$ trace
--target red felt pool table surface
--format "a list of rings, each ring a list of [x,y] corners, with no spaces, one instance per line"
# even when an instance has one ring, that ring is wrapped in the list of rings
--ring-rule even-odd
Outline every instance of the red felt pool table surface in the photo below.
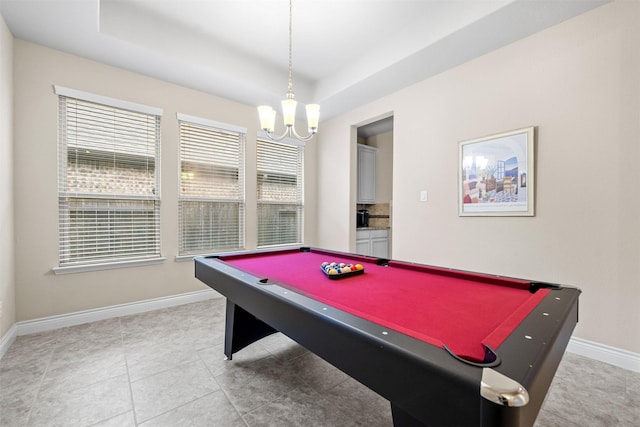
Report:
[[[437,346],[446,346],[458,356],[473,361],[483,361],[486,344],[495,350],[548,293],[549,289],[540,289],[534,293],[529,292],[529,282],[521,280],[444,269],[391,261],[388,266],[378,265],[372,258],[314,250],[307,252],[296,250],[274,253],[255,253],[244,256],[221,257],[225,263],[336,308]],[[331,281],[319,267],[325,262],[361,263],[364,267],[364,274]]]

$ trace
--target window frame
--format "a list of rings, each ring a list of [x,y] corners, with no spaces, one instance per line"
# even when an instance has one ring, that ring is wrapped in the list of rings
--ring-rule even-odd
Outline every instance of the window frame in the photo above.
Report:
[[[58,195],[58,265],[52,269],[55,274],[65,274],[163,263],[165,259],[161,254],[161,222],[160,211],[161,127],[162,109],[55,85],[54,92],[57,96],[59,106],[64,104],[65,111],[58,110]],[[67,129],[69,123],[66,109],[69,101],[94,104],[97,108],[114,109],[130,113],[147,115],[154,120],[154,171],[152,195],[136,194],[127,194],[120,192],[101,193],[96,191],[79,191],[68,188],[69,166],[68,149],[70,141]],[[124,252],[111,254],[114,256],[96,259],[88,257],[73,261],[65,256],[76,241],[67,234],[74,200],[80,202],[83,200],[95,200],[97,205],[101,200],[106,204],[117,202],[124,203],[133,202],[131,207],[123,211],[113,207],[104,211],[116,214],[133,210],[136,202],[153,202],[152,216],[154,225],[153,238],[148,240],[140,239],[145,243],[151,243],[153,253],[124,256]],[[115,234],[109,234],[110,241],[116,241]],[[100,211],[96,207],[95,212]]]
[[[246,243],[246,211],[247,207],[246,192],[246,151],[247,129],[244,127],[225,123],[181,113],[176,113],[178,124],[179,174],[178,179],[178,244],[176,261],[185,261],[197,256],[209,255],[224,252],[240,251],[245,249]],[[227,198],[187,195],[183,195],[183,144],[182,127],[183,123],[206,130],[212,130],[216,132],[238,134],[238,161],[237,165],[238,187],[238,194],[236,198]],[[186,251],[183,234],[184,222],[183,202],[238,203],[238,209],[238,247],[232,248],[208,248],[200,250]]]
[[[286,138],[280,141],[274,141],[270,139],[264,131],[258,131],[256,141],[256,240],[256,245],[258,249],[264,249],[276,247],[291,246],[298,246],[304,244],[304,228],[305,223],[304,218],[305,173],[304,154],[305,143],[291,138]],[[285,200],[281,201],[264,199],[259,198],[258,194],[260,191],[259,149],[258,145],[262,143],[295,147],[297,150],[298,161],[296,175],[296,186],[297,200]],[[261,236],[260,215],[260,206],[266,206],[270,205],[275,206],[279,205],[286,206],[292,205],[296,206],[296,216],[297,227],[295,231],[297,235],[297,241],[293,242],[280,242],[260,245]]]

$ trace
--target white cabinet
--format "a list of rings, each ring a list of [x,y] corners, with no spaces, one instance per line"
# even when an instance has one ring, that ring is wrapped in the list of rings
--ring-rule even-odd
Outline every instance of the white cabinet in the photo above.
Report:
[[[362,238],[358,235],[356,242],[356,253],[358,254],[365,255],[369,255],[370,251],[370,240],[367,236],[367,238]],[[360,232],[357,233],[360,234]]]
[[[388,238],[386,236],[383,238],[371,238],[371,256],[382,258],[388,258],[389,256],[388,245],[389,247]]]
[[[372,204],[376,203],[376,162],[377,148],[368,146],[361,144],[357,144],[357,203],[362,204]]]
[[[380,258],[389,258],[389,249],[388,229],[365,229],[365,230],[356,230],[356,253]]]

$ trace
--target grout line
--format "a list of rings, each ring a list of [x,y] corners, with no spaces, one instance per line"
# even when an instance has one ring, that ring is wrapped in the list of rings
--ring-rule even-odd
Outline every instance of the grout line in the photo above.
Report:
[[[200,354],[200,351],[196,351],[198,357],[202,362],[213,379],[219,387],[219,391],[223,394],[229,403],[234,409],[240,420],[248,427],[248,423],[244,418],[244,416],[239,410],[230,397],[226,391],[222,386],[217,380],[216,377],[211,370]],[[229,363],[233,363],[233,362],[225,358],[225,361]],[[246,412],[248,413],[252,411]],[[219,374],[222,375],[223,373]],[[263,359],[258,359],[261,360]]]
[[[207,396],[212,395],[222,390],[216,390],[205,394],[190,401],[169,409],[150,418],[143,421],[145,422],[142,423],[145,423],[177,410],[183,407],[193,403]],[[136,425],[140,425],[137,423],[136,421]]]
[[[45,377],[49,371],[50,366],[52,362],[55,351],[58,346],[58,341],[56,338],[55,341],[56,345],[52,348],[45,368],[39,382],[37,389],[30,406],[26,425],[31,425],[31,420],[32,414],[37,401],[40,396]]]
[[[134,412],[131,410],[129,410],[118,414],[116,414],[105,419],[98,421],[97,422],[90,425],[87,427],[97,426],[102,424],[106,421],[112,420],[129,412]]]
[[[132,386],[131,378],[129,370],[129,362],[127,356],[127,348],[124,337],[125,333],[122,323],[122,318],[118,316],[118,320],[120,327],[120,336],[122,345],[126,371],[129,387],[130,396],[131,404],[131,409],[133,417],[134,423],[137,427],[138,425],[137,417],[134,398]]]

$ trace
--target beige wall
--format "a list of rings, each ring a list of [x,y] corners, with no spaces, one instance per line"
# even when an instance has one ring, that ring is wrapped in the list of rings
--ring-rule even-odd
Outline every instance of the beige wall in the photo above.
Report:
[[[341,161],[330,153],[349,152],[354,156],[355,139],[349,128],[392,110],[394,115],[393,190],[393,238],[394,258],[437,265],[574,285],[583,289],[577,337],[634,352],[640,351],[640,200],[635,191],[640,150],[640,2],[616,1],[321,124],[319,160],[319,245],[340,250],[354,250],[354,237],[349,230],[356,193],[339,198],[327,191],[343,181],[354,187],[353,158]],[[457,187],[458,141],[532,125],[537,126],[536,217],[479,218],[457,216]],[[419,191],[428,190],[429,202],[419,202]]]
[[[1,15],[0,17],[0,155],[0,339],[15,322],[15,287],[14,264],[14,232],[13,177],[13,38]]]
[[[194,279],[193,262],[174,262],[178,249],[178,179],[179,173],[177,112],[246,127],[247,131],[246,165],[247,177],[255,177],[255,137],[258,123],[256,107],[244,105],[101,64],[23,41],[15,40],[14,48],[15,56],[15,149],[16,317],[19,321],[206,289],[205,285]],[[161,121],[162,142],[161,167],[162,192],[161,207],[161,232],[162,254],[167,262],[157,265],[54,276],[51,270],[57,263],[58,252],[57,215],[57,98],[53,91],[53,84],[161,108],[165,111]],[[305,162],[307,173],[305,196],[307,226],[305,230],[306,243],[313,244],[315,237],[316,142],[307,143]],[[255,210],[256,179],[248,178],[246,183],[247,201],[247,248],[254,249],[257,241]]]

